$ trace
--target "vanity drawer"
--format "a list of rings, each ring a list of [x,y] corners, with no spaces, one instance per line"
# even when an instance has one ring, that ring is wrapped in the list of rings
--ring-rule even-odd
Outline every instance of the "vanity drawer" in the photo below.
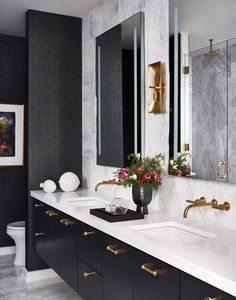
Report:
[[[134,266],[134,300],[153,299],[179,300],[179,292],[180,274],[179,270],[151,256],[141,252],[137,250],[136,254]],[[188,300],[190,299],[192,300],[191,296]]]
[[[101,274],[102,272],[102,262],[103,240],[103,233],[96,229],[84,223],[80,223],[79,229],[78,240],[78,257]]]
[[[181,300],[203,300],[207,299],[224,300],[235,300],[236,298],[202,281],[187,274],[183,272],[181,274]]]
[[[97,272],[79,259],[78,260],[78,292],[81,297],[86,300],[94,300],[94,299],[98,300],[102,300],[102,276]]]

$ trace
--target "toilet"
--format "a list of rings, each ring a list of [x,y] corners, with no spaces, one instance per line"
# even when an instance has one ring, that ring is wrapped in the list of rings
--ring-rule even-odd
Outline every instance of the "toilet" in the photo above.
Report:
[[[16,247],[16,252],[15,257],[14,264],[20,266],[25,266],[25,221],[19,221],[21,222],[16,222],[8,224],[7,227],[7,234],[14,240]]]

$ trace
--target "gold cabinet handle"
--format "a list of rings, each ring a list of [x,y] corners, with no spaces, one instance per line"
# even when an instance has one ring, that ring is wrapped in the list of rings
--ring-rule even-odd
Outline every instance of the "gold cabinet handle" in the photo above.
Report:
[[[222,178],[222,179],[227,177],[227,163],[224,161],[219,161],[217,165],[217,176],[218,178]],[[222,170],[223,166],[224,168],[222,172]]]
[[[112,253],[117,256],[118,255],[126,253],[127,251],[126,249],[118,248],[118,246],[113,244],[109,245],[106,247],[106,250]]]
[[[224,298],[221,296],[215,297],[213,298],[208,296],[203,299],[205,300],[220,300]]]
[[[60,222],[61,223],[65,225],[65,226],[74,225],[75,225],[75,222],[69,219],[61,219]]]
[[[37,204],[36,202],[35,207],[35,208],[42,207],[45,205],[43,204]]]
[[[87,278],[96,274],[96,272],[84,272],[83,275],[84,278]]]
[[[163,269],[155,269],[153,264],[151,263],[146,263],[142,265],[141,264],[141,268],[142,270],[147,272],[155,277],[163,275],[167,275],[167,270]]]
[[[50,216],[48,217],[58,216],[58,212],[52,210],[48,210],[47,212],[46,210],[46,215]]]
[[[36,237],[41,236],[45,235],[44,234],[43,232],[36,232],[35,235]]]
[[[84,231],[83,234],[84,237],[90,236],[95,234],[95,231]]]

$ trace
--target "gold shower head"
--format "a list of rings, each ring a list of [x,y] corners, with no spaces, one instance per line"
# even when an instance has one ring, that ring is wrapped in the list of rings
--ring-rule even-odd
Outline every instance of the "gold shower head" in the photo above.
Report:
[[[210,42],[209,48],[209,52],[205,54],[204,55],[204,56],[209,58],[219,56],[221,55],[216,51],[213,50],[213,40],[215,39],[209,39],[209,44]]]

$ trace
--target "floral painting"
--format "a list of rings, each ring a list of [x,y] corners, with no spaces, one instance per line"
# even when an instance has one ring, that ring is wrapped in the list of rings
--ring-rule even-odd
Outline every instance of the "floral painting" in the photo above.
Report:
[[[15,156],[15,112],[0,112],[0,157],[10,157]]]
[[[23,166],[24,162],[23,157],[24,159],[24,105],[18,104],[12,104],[0,103],[0,167],[17,166]]]

